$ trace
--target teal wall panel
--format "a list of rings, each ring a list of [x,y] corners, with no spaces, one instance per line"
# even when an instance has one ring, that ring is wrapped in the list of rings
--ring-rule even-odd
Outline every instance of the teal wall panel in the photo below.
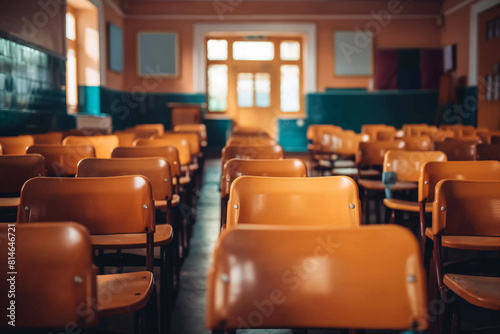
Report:
[[[292,119],[278,119],[278,140],[279,144],[283,147],[286,152],[307,152],[307,140],[306,136],[307,128],[307,124],[304,120]]]
[[[203,123],[207,126],[207,142],[208,148],[220,150],[224,147],[226,142],[230,135],[232,128],[232,121],[229,119],[204,119]]]
[[[100,115],[100,94],[101,86],[78,86],[78,113],[84,113],[92,115]]]
[[[206,99],[204,94],[176,93],[161,93],[123,92],[101,87],[100,94],[100,108],[101,112],[112,116],[114,129],[119,130],[139,124],[146,123],[163,123],[166,129],[171,129],[171,113],[166,104],[173,102],[194,103],[204,103]]]
[[[423,123],[434,124],[438,98],[438,93],[434,90],[410,90],[401,91],[396,90],[390,91],[364,92],[360,91],[319,93],[311,93],[306,96],[307,118],[308,124],[333,124],[358,132],[363,124],[373,124],[384,123],[399,128],[406,123]]]

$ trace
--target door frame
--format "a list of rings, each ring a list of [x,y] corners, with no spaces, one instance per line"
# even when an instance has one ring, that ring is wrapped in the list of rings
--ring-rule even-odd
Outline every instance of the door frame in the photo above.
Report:
[[[303,47],[305,51],[302,55],[304,56],[303,63],[303,94],[316,91],[316,25],[311,23],[271,23],[267,24],[263,23],[220,23],[194,24],[193,51],[193,92],[206,93],[207,80],[206,75],[206,36],[219,34],[222,35],[234,34],[236,31],[238,34],[279,35],[299,35],[303,37]]]

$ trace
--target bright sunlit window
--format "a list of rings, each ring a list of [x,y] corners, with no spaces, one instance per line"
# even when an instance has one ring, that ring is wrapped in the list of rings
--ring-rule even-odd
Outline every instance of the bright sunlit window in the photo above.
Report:
[[[281,96],[281,110],[284,112],[295,112],[299,111],[300,107],[300,73],[298,65],[282,65],[280,70],[281,74],[280,94]]]
[[[282,41],[280,45],[280,58],[283,60],[292,61],[296,61],[300,59],[300,43],[296,41]]]
[[[69,13],[66,13],[66,38],[73,41],[76,39],[76,25],[75,16],[71,13],[67,12]]]
[[[228,65],[220,65],[210,65],[208,68],[208,105],[210,110],[217,112],[222,112],[227,110],[228,80]]]
[[[227,40],[219,40],[211,39],[207,41],[207,58],[210,60],[227,60],[228,56],[228,45]]]
[[[268,61],[274,59],[274,43],[266,41],[237,41],[233,43],[233,56],[234,60],[253,60]]]
[[[74,49],[69,49],[67,53],[67,81],[68,79],[67,86],[67,104],[71,106],[77,106],[77,87],[76,74],[77,70],[76,65],[76,55]]]

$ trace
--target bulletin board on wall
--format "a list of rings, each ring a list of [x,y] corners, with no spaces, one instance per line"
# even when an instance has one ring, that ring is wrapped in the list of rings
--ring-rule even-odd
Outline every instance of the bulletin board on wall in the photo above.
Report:
[[[443,53],[442,49],[434,49],[378,49],[375,54],[375,89],[438,89],[441,76],[443,72]]]
[[[108,48],[109,52],[108,61],[108,65],[111,70],[118,72],[123,72],[123,56],[124,52],[123,43],[123,29],[117,26],[112,23],[108,23]]]
[[[139,32],[138,37],[138,62],[137,67],[139,76],[154,76],[175,77],[179,76],[179,47],[178,34],[174,32]]]
[[[335,31],[333,36],[334,50],[334,76],[341,76],[356,77],[373,76],[373,40],[371,32],[359,31]]]

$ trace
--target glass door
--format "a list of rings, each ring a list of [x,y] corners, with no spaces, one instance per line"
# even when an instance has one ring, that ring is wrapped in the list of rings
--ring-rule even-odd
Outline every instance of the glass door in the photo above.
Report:
[[[230,94],[232,98],[230,103],[233,107],[234,115],[234,119],[237,124],[244,127],[249,127],[263,129],[274,135],[276,128],[276,121],[278,102],[275,95],[279,84],[276,79],[276,75],[267,70],[265,64],[259,63],[254,64],[240,65],[235,67],[230,80],[232,89]]]

